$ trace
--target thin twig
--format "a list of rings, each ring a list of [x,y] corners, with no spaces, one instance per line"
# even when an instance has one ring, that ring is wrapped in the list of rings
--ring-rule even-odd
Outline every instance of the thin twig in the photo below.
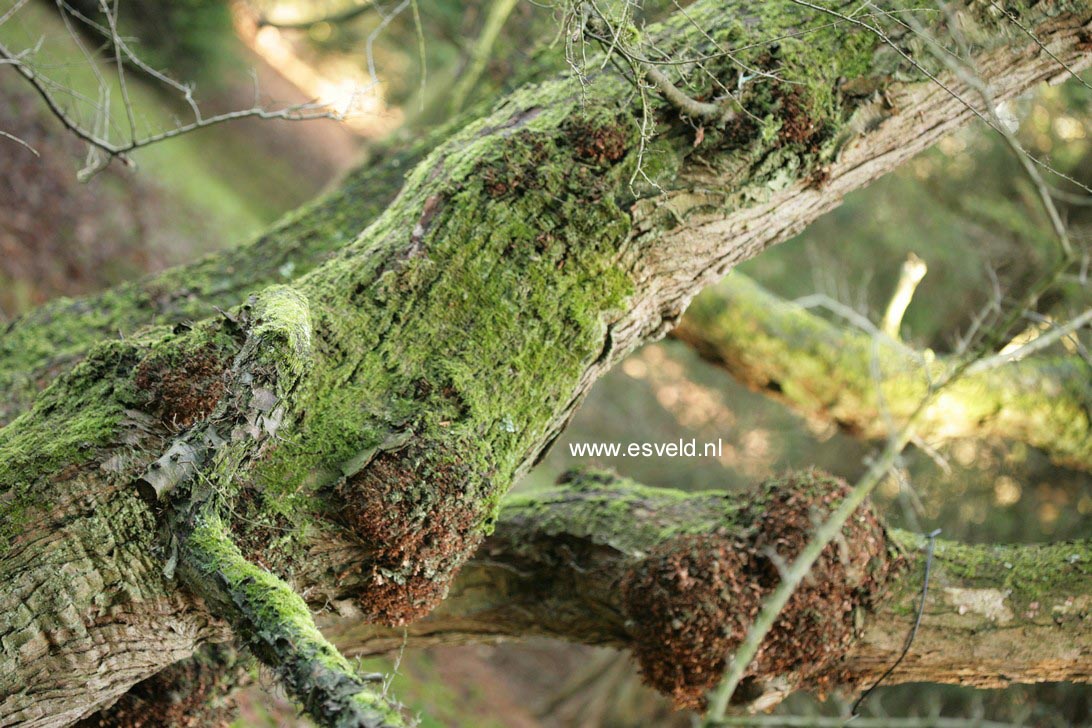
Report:
[[[1006,10],[991,0],[990,4],[994,9],[1003,14],[1024,33],[1038,45],[1040,49],[1044,52],[1070,74],[1070,76],[1087,89],[1092,90],[1092,86],[1087,82],[1074,70],[1049,49],[1038,37],[1022,24],[1014,13]]]
[[[17,53],[0,42],[0,64],[13,67],[43,101],[49,111],[68,132],[88,145],[87,165],[78,175],[86,180],[116,159],[127,165],[132,164],[129,152],[201,129],[246,118],[291,120],[298,121],[324,118],[340,120],[342,116],[323,104],[311,103],[294,105],[275,110],[267,110],[255,104],[253,108],[228,112],[205,119],[193,98],[191,87],[180,83],[148,66],[134,53],[118,31],[117,20],[118,0],[99,0],[99,6],[106,16],[106,25],[92,20],[73,8],[64,0],[55,0],[69,34],[98,81],[98,99],[94,100],[54,81],[43,73],[43,67],[29,62],[37,52],[37,47]],[[152,134],[140,135],[125,73],[126,63],[132,63],[155,79],[180,92],[194,113],[194,121]],[[110,114],[110,85],[99,69],[96,59],[86,47],[69,19],[75,18],[103,36],[113,48],[113,60],[129,129],[126,141],[113,140]],[[87,126],[59,100],[59,96],[68,96],[94,110],[94,120]],[[1,24],[26,3],[21,0],[0,17]]]
[[[935,539],[941,533],[941,529],[937,529],[927,534],[928,542],[921,597],[915,621],[908,635],[903,648],[895,662],[855,701],[851,709],[851,722],[859,717],[859,708],[864,702],[897,668],[908,654],[923,617],[927,598],[935,546]]]
[[[473,90],[485,69],[493,48],[506,22],[517,4],[519,0],[493,0],[490,6],[483,26],[471,50],[468,63],[452,90],[448,108],[450,113],[455,114],[462,110],[469,95]]]
[[[1008,363],[1015,362],[1044,349],[1058,341],[1092,323],[1092,309],[1088,309],[1064,324],[1054,327],[1049,331],[1041,335],[1012,351],[981,359],[967,368],[967,374],[975,374],[996,369]]]
[[[40,157],[39,152],[31,145],[22,139],[0,129],[0,137],[2,137],[12,141],[24,147],[37,157]]]
[[[307,20],[291,22],[278,22],[265,17],[258,18],[257,23],[259,27],[268,26],[283,29],[306,30],[316,25],[323,23],[334,25],[352,20],[372,10],[379,10],[375,2],[369,2],[346,10]]]

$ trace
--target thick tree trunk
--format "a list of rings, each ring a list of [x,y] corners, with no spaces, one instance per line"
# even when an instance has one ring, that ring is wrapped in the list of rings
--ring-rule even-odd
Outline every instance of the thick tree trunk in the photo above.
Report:
[[[717,56],[718,46],[812,28],[810,36],[740,53],[741,59],[806,85],[753,84],[743,100],[753,119],[706,129],[700,146],[669,105],[655,105],[665,128],[642,145],[632,85],[604,70],[579,83],[561,79],[522,89],[447,139],[410,173],[401,192],[369,226],[324,263],[285,286],[272,286],[224,315],[100,344],[0,433],[0,724],[62,725],[89,713],[206,640],[226,637],[225,618],[310,706],[316,695],[308,665],[330,674],[328,684],[360,690],[338,709],[358,726],[397,721],[332,654],[282,582],[243,560],[244,556],[301,587],[352,579],[362,619],[396,624],[423,616],[442,599],[454,574],[494,524],[502,495],[556,437],[594,380],[634,347],[669,330],[695,293],[734,265],[794,233],[852,189],[867,183],[970,117],[970,112],[864,29],[839,27],[797,8],[700,2],[652,33],[662,51]],[[1088,3],[1038,3],[1019,17],[1039,41],[977,3],[961,8],[978,67],[1003,99],[1058,73],[1057,58],[1078,67],[1087,64]],[[347,537],[356,544],[350,572],[300,580],[333,561],[319,546]],[[706,66],[730,86],[738,72],[724,56]],[[306,654],[285,654],[283,640],[299,640]],[[686,91],[700,97],[711,85],[696,79]],[[894,40],[912,52],[917,43],[905,33]]]
[[[951,363],[913,350],[886,337],[840,327],[790,302],[782,301],[742,275],[734,274],[698,297],[672,335],[692,345],[705,358],[721,366],[747,386],[773,396],[809,418],[834,423],[856,435],[877,440],[889,437],[891,425],[902,426],[925,396],[931,383]],[[956,382],[918,416],[914,432],[930,443],[961,437],[998,437],[1025,442],[1042,449],[1059,463],[1087,470],[1092,469],[1092,369],[1078,357],[1037,357],[966,376]],[[879,365],[879,381],[874,373],[873,362]]]

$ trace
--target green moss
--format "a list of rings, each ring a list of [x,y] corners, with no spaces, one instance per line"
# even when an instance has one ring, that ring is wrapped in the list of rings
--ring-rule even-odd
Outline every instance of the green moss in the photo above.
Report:
[[[1092,561],[1092,544],[1085,542],[1042,544],[974,545],[938,540],[935,547],[934,569],[941,586],[956,586],[960,588],[982,588],[1000,591],[1017,619],[1033,619],[1041,614],[1051,615],[1060,607],[1066,615],[1066,606],[1087,593],[1088,581],[1088,566]],[[922,536],[896,530],[891,533],[892,541],[907,553],[916,555],[914,559],[919,565],[909,570],[897,583],[895,603],[903,604],[909,614],[914,601],[911,597],[898,599],[898,595],[911,595],[921,591],[923,572],[920,563],[925,540]]]
[[[0,481],[3,485],[4,497],[0,502],[0,553],[6,551],[32,508],[46,508],[50,501],[49,477],[65,468],[73,473],[94,460],[102,449],[115,443],[118,430],[125,416],[125,401],[132,395],[125,378],[116,378],[115,373],[128,371],[136,364],[143,348],[139,342],[112,342],[100,345],[69,375],[44,391],[30,411],[0,431]]]
[[[378,445],[393,431],[412,430],[416,439],[436,442],[477,472],[512,472],[547,425],[557,399],[572,388],[589,361],[600,353],[608,312],[620,309],[632,284],[612,260],[628,229],[627,219],[611,198],[589,199],[596,174],[615,179],[625,171],[593,163],[575,163],[558,119],[541,114],[518,131],[515,145],[470,129],[467,148],[445,158],[426,161],[422,168],[444,166],[443,185],[425,185],[373,226],[350,258],[346,255],[298,282],[311,301],[321,350],[337,355],[318,361],[305,386],[309,406],[297,429],[302,447],[282,446],[265,472],[274,489],[295,492],[301,483],[320,487],[336,477],[337,466]],[[489,493],[504,492],[504,481],[489,486]],[[490,193],[490,179],[505,186]],[[412,230],[427,227],[416,239]]]
[[[740,61],[784,75],[785,82],[747,81],[742,99],[751,115],[723,128],[710,128],[695,152],[693,126],[656,97],[651,108],[660,132],[650,146],[639,141],[640,104],[626,79],[603,72],[587,79],[587,94],[574,77],[524,87],[501,102],[490,114],[453,133],[410,173],[403,192],[381,212],[362,203],[369,177],[363,174],[244,251],[161,276],[154,284],[120,289],[90,304],[67,302],[43,313],[4,342],[10,361],[43,365],[55,344],[77,356],[93,337],[149,319],[205,314],[212,300],[235,300],[251,287],[298,275],[291,288],[275,287],[259,295],[251,311],[239,308],[223,319],[170,335],[162,344],[180,348],[218,332],[249,331],[254,376],[266,377],[277,389],[284,411],[276,439],[257,448],[244,438],[218,451],[207,479],[224,493],[246,484],[262,490],[267,508],[292,517],[302,538],[326,499],[334,510],[348,471],[363,469],[391,438],[441,458],[405,458],[396,483],[419,512],[441,514],[453,504],[433,486],[448,471],[470,474],[463,495],[485,506],[479,529],[488,531],[503,492],[559,426],[592,363],[613,356],[611,332],[635,288],[642,245],[655,244],[655,228],[675,227],[690,214],[727,212],[817,171],[833,130],[844,127],[858,102],[842,91],[841,77],[869,70],[877,41],[857,31],[820,29],[810,42],[789,39],[774,48],[757,45],[734,60],[720,55],[707,69],[724,84],[740,78]],[[34,470],[37,484],[52,465],[70,458],[82,436],[92,448],[110,443],[130,394],[126,376],[107,371],[101,357],[52,399],[46,393],[35,411],[33,423],[13,426],[11,470]],[[653,32],[665,53],[717,54],[710,35],[739,32],[739,20],[721,3],[699,3]],[[659,194],[654,185],[633,183],[641,155],[644,173],[671,175],[697,168],[691,155],[724,181],[725,195],[681,193],[653,214],[635,196]],[[842,364],[840,341],[819,337],[816,361],[799,393],[825,401],[836,394],[821,381]],[[762,32],[780,36],[799,28],[801,11],[774,6],[759,8]],[[19,460],[64,420],[58,445]],[[715,93],[708,78],[695,73],[686,87],[697,96]],[[686,187],[689,181],[653,178],[653,183]],[[382,179],[401,180],[395,164]],[[810,79],[802,89],[786,83],[794,78]],[[16,368],[5,375],[24,382]]]
[[[0,341],[0,390],[5,393],[0,403],[0,425],[22,413],[45,383],[72,367],[99,341],[130,336],[143,326],[197,321],[242,303],[247,294],[308,272],[339,248],[347,244],[380,213],[399,190],[404,175],[431,145],[451,131],[446,127],[408,144],[394,144],[376,151],[370,163],[354,171],[331,192],[289,214],[253,242],[212,255],[185,266],[168,270],[143,281],[122,285],[95,297],[81,300],[56,299],[9,324]],[[204,179],[207,175],[181,175]]]
[[[357,673],[353,665],[326,640],[315,625],[310,611],[303,599],[287,584],[268,572],[244,559],[217,515],[205,512],[198,520],[185,542],[186,564],[202,575],[194,580],[196,589],[212,598],[230,601],[234,625],[258,655],[275,669],[315,718],[330,726],[360,725],[362,721],[379,722],[383,725],[396,726],[405,724],[399,711],[371,689]]]
[[[884,408],[897,422],[908,417],[929,393],[929,381],[937,382],[956,361],[914,352],[891,341],[877,340],[869,333],[831,323],[810,312],[775,297],[738,272],[696,298],[678,332],[681,338],[694,342],[702,355],[726,367],[753,388],[768,390],[806,414],[828,418],[868,438],[887,435]],[[1092,462],[1092,380],[1087,363],[1072,358],[1035,358],[955,380],[919,417],[917,424],[920,434],[995,436],[1026,442],[1046,450],[1057,462],[1087,468]],[[873,371],[874,360],[883,376],[879,394]]]
[[[510,533],[513,526],[524,527],[537,538],[544,536],[570,536],[609,546],[627,555],[641,555],[654,546],[680,535],[717,533],[734,528],[742,500],[738,495],[713,491],[697,493],[644,486],[608,471],[590,469],[567,473],[556,488],[513,494],[504,500],[501,517]],[[533,543],[527,542],[527,548],[537,548]]]

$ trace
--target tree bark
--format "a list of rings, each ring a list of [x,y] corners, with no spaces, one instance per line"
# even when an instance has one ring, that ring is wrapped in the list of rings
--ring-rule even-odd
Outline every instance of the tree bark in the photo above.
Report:
[[[695,293],[735,264],[792,235],[849,191],[872,180],[970,117],[971,113],[866,30],[839,28],[794,6],[735,6],[703,1],[649,33],[663,52],[717,55],[716,44],[814,30],[812,35],[738,57],[808,84],[752,86],[743,100],[754,120],[708,129],[696,150],[692,129],[664,103],[651,100],[662,129],[644,143],[631,83],[612,72],[597,71],[581,86],[569,77],[523,88],[440,144],[408,176],[400,193],[372,223],[321,265],[284,286],[270,286],[239,307],[195,324],[151,328],[124,340],[103,342],[35,399],[31,409],[0,431],[0,647],[0,724],[64,725],[111,702],[128,687],[232,629],[256,646],[278,629],[307,638],[309,658],[358,687],[290,599],[268,601],[247,586],[262,580],[273,592],[324,565],[316,545],[348,537],[358,546],[351,570],[364,619],[397,624],[420,617],[441,601],[454,574],[496,522],[499,498],[557,436],[595,379],[636,346],[669,330]],[[1058,73],[1057,60],[1087,66],[1088,3],[1039,4],[1018,16],[1039,41],[977,3],[961,7],[978,68],[1004,99]],[[303,656],[283,653],[278,643],[258,651],[310,705],[307,681],[291,679]],[[210,543],[209,525],[223,522],[240,551]],[[739,71],[723,56],[706,66],[730,85]],[[692,79],[686,90],[696,96],[714,92],[708,80]],[[261,578],[237,560],[244,556],[267,570]],[[904,34],[893,38],[910,54],[916,43]],[[378,705],[377,719],[395,721]]]
[[[887,337],[840,327],[792,303],[783,301],[738,273],[701,293],[672,335],[694,347],[702,357],[722,367],[743,384],[782,401],[807,418],[833,423],[853,434],[870,439],[890,437],[892,427],[900,427],[923,399],[932,381],[952,363],[926,353],[917,352]],[[998,437],[1027,443],[1045,451],[1058,463],[1086,470],[1092,469],[1092,370],[1079,357],[1034,357],[961,378],[918,416],[914,432],[931,444],[962,437]],[[873,373],[873,362],[879,365],[879,381]]]
[[[759,595],[770,589],[759,543],[774,543],[782,559],[792,558],[792,545],[807,537],[811,523],[792,520],[793,509],[776,508],[782,496],[812,494],[800,505],[813,506],[816,493],[845,491],[842,482],[813,473],[799,473],[760,485],[755,494],[680,491],[647,487],[605,471],[571,472],[553,489],[508,497],[494,531],[457,576],[446,599],[428,617],[401,628],[387,627],[362,621],[357,581],[349,578],[335,584],[325,574],[352,572],[360,547],[350,542],[323,544],[320,570],[301,575],[324,632],[348,655],[375,656],[410,647],[497,642],[539,636],[631,650],[647,680],[685,705],[694,705],[719,676],[738,636],[725,640],[694,615],[704,611],[720,617],[715,627],[726,628],[753,608],[749,601],[715,588],[721,575],[734,572]],[[1092,546],[1088,542],[1041,545],[971,545],[939,540],[935,545],[923,618],[908,655],[884,683],[929,682],[992,687],[1043,681],[1092,681],[1092,631],[1088,616],[1092,586]],[[856,592],[849,603],[803,620],[799,614],[807,599],[789,610],[774,631],[740,701],[751,709],[768,708],[793,689],[821,683],[823,688],[855,693],[866,688],[899,659],[919,608],[928,552],[925,537],[892,529],[863,547],[870,556],[871,574],[888,573],[867,595]],[[195,665],[207,671],[203,680],[193,680],[197,669],[176,667],[155,680],[161,691],[188,695],[187,705],[217,705],[215,664],[202,657]],[[788,647],[798,654],[799,643],[785,644],[787,632],[837,636],[837,624],[850,627],[850,639],[821,665],[814,650],[786,666],[770,658]],[[829,572],[829,561],[804,588],[823,600],[844,592],[845,580],[862,585],[860,572]],[[664,562],[685,568],[667,574],[655,595],[662,609],[651,609],[631,589],[637,576]],[[853,562],[871,515],[865,509],[829,554]],[[649,649],[648,628],[661,632],[657,644],[672,636],[673,650]],[[144,690],[145,710],[173,711],[173,701],[158,705]],[[662,620],[650,626],[650,612]],[[676,667],[665,674],[664,660]],[[226,692],[234,682],[221,680]]]
[[[553,489],[508,498],[496,529],[457,577],[447,599],[426,618],[400,629],[362,623],[344,594],[330,594],[331,608],[319,618],[325,632],[349,654],[372,655],[399,649],[405,632],[410,646],[498,641],[535,635],[633,650],[647,676],[657,655],[642,649],[643,626],[621,585],[662,554],[691,548],[700,535],[704,555],[723,556],[712,536],[747,550],[748,528],[766,534],[787,524],[765,508],[757,521],[738,519],[740,511],[756,517],[750,497],[720,492],[691,493],[646,487],[608,473],[589,471],[573,475]],[[991,687],[1046,681],[1092,682],[1092,567],[1092,551],[1088,542],[1041,545],[972,545],[940,540],[936,544],[923,620],[907,657],[885,682],[932,682]],[[853,617],[855,640],[827,668],[827,685],[856,691],[869,685],[897,660],[917,614],[927,554],[925,537],[893,529],[884,535],[892,576]],[[669,586],[684,595],[683,626],[660,625],[665,633],[688,633],[703,606],[729,613],[742,608],[738,599],[715,605],[704,603],[713,570],[691,568],[692,584],[677,578]],[[806,490],[808,486],[837,487],[836,481],[812,474],[799,474],[759,486],[759,493]],[[695,641],[706,649],[675,657],[702,662],[715,679],[721,677],[726,650],[715,651],[711,640]],[[769,685],[796,687],[801,679],[786,672],[754,674]],[[809,588],[829,594],[832,588],[821,569]],[[819,628],[810,623],[802,627],[790,614],[774,630]],[[731,554],[720,561],[726,571],[740,566]],[[831,549],[859,550],[862,545],[851,542]],[[792,549],[778,549],[784,558]]]

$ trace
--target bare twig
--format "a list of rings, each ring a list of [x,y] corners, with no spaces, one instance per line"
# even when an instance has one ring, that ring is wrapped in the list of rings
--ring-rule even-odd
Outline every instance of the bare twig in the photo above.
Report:
[[[917,288],[927,271],[927,264],[912,252],[901,267],[900,274],[896,289],[889,302],[882,321],[881,328],[886,334],[894,339],[898,339],[903,318]]]
[[[454,114],[462,109],[469,94],[473,90],[485,69],[494,45],[505,23],[519,0],[492,0],[485,22],[471,51],[469,62],[453,88],[449,103],[449,111]]]
[[[373,50],[374,42],[383,32],[388,26],[395,19],[410,6],[411,0],[404,0],[389,14],[384,14],[380,11],[381,17],[381,21],[373,31],[368,36],[365,43],[366,49],[366,57],[369,73],[372,83],[378,85],[380,82],[377,74]]]
[[[99,6],[107,18],[105,25],[92,20],[70,6],[63,0],[57,0],[57,5],[70,36],[94,75],[99,88],[97,101],[56,82],[43,72],[44,66],[32,62],[38,46],[17,53],[0,42],[0,64],[12,67],[44,102],[48,110],[68,132],[88,145],[87,165],[79,173],[81,179],[88,179],[116,159],[127,165],[132,165],[130,152],[201,129],[246,118],[292,120],[339,119],[343,117],[325,105],[314,103],[299,104],[273,110],[258,106],[204,117],[193,98],[191,88],[148,66],[132,50],[117,28],[118,0],[99,0]],[[129,62],[155,79],[179,92],[194,113],[194,121],[155,133],[140,135],[125,70]],[[75,18],[103,36],[112,48],[112,58],[129,130],[122,141],[116,140],[111,132],[110,103],[110,84],[98,68],[97,61],[71,25],[69,18]],[[95,111],[91,124],[84,124],[60,97],[67,96]],[[6,21],[26,4],[26,0],[20,0],[0,17],[0,24]]]
[[[40,155],[38,151],[28,143],[22,139],[0,129],[0,136],[16,143],[30,151],[34,156],[39,157]]]
[[[0,16],[0,25],[2,25],[6,22],[24,6],[30,0],[17,0],[11,7]]]
[[[981,359],[968,367],[967,374],[974,374],[995,369],[1008,363],[1018,361],[1030,355],[1042,350],[1087,326],[1092,325],[1092,309],[1088,309],[1064,324],[1052,328],[1047,332],[1034,338],[1025,344],[1011,351],[1000,353],[994,356]]]
[[[927,553],[924,570],[922,591],[916,617],[903,648],[895,662],[866,690],[862,693],[854,703],[850,712],[854,720],[859,717],[858,709],[867,699],[897,668],[903,661],[908,653],[919,628],[923,617],[927,598],[935,546],[935,539],[942,532],[939,528],[927,534]]]
[[[675,106],[679,111],[690,118],[719,123],[730,121],[734,114],[721,104],[698,101],[679,90],[664,73],[654,66],[647,66],[642,69],[646,75],[668,102]]]
[[[378,8],[374,1],[366,2],[350,8],[319,17],[296,22],[279,22],[263,16],[257,20],[259,27],[269,26],[281,29],[307,30],[316,25],[323,23],[334,25],[347,22]]]
[[[891,439],[881,455],[870,467],[867,473],[853,488],[850,493],[818,528],[800,554],[785,571],[779,584],[767,598],[743,641],[737,649],[723,680],[711,697],[707,725],[716,725],[723,721],[731,698],[765,638],[799,585],[804,581],[815,562],[829,543],[840,533],[843,525],[893,466],[911,437],[909,426],[905,427]]]
[[[1013,13],[1004,9],[992,0],[990,0],[990,4],[994,9],[1003,14],[1011,22],[1038,45],[1041,50],[1068,72],[1070,76],[1087,89],[1092,90],[1092,86],[1087,82],[1071,67],[1062,60],[1047,47],[1039,38],[1020,22],[1017,16]]]
[[[912,440],[914,422],[940,391],[961,377],[994,348],[1008,330],[1068,266],[1073,257],[1073,250],[1063,223],[1037,170],[1027,159],[1027,155],[997,117],[988,87],[964,67],[953,64],[945,53],[937,52],[938,44],[929,37],[930,47],[949,67],[955,76],[980,92],[989,110],[984,114],[972,106],[893,42],[880,28],[804,0],[790,0],[795,4],[837,17],[872,32],[918,70],[969,109],[992,128],[1003,134],[1019,157],[1024,170],[1037,186],[1062,249],[1063,259],[1025,297],[1025,305],[1008,316],[984,336],[976,352],[945,373],[923,398],[901,429],[893,434],[883,451],[846,497],[815,533],[793,563],[783,572],[781,581],[764,602],[760,612],[730,662],[724,679],[712,696],[706,725],[715,725],[723,721],[730,700],[768,633],[793,594],[828,544],[839,534],[843,525],[895,464],[906,445]]]

